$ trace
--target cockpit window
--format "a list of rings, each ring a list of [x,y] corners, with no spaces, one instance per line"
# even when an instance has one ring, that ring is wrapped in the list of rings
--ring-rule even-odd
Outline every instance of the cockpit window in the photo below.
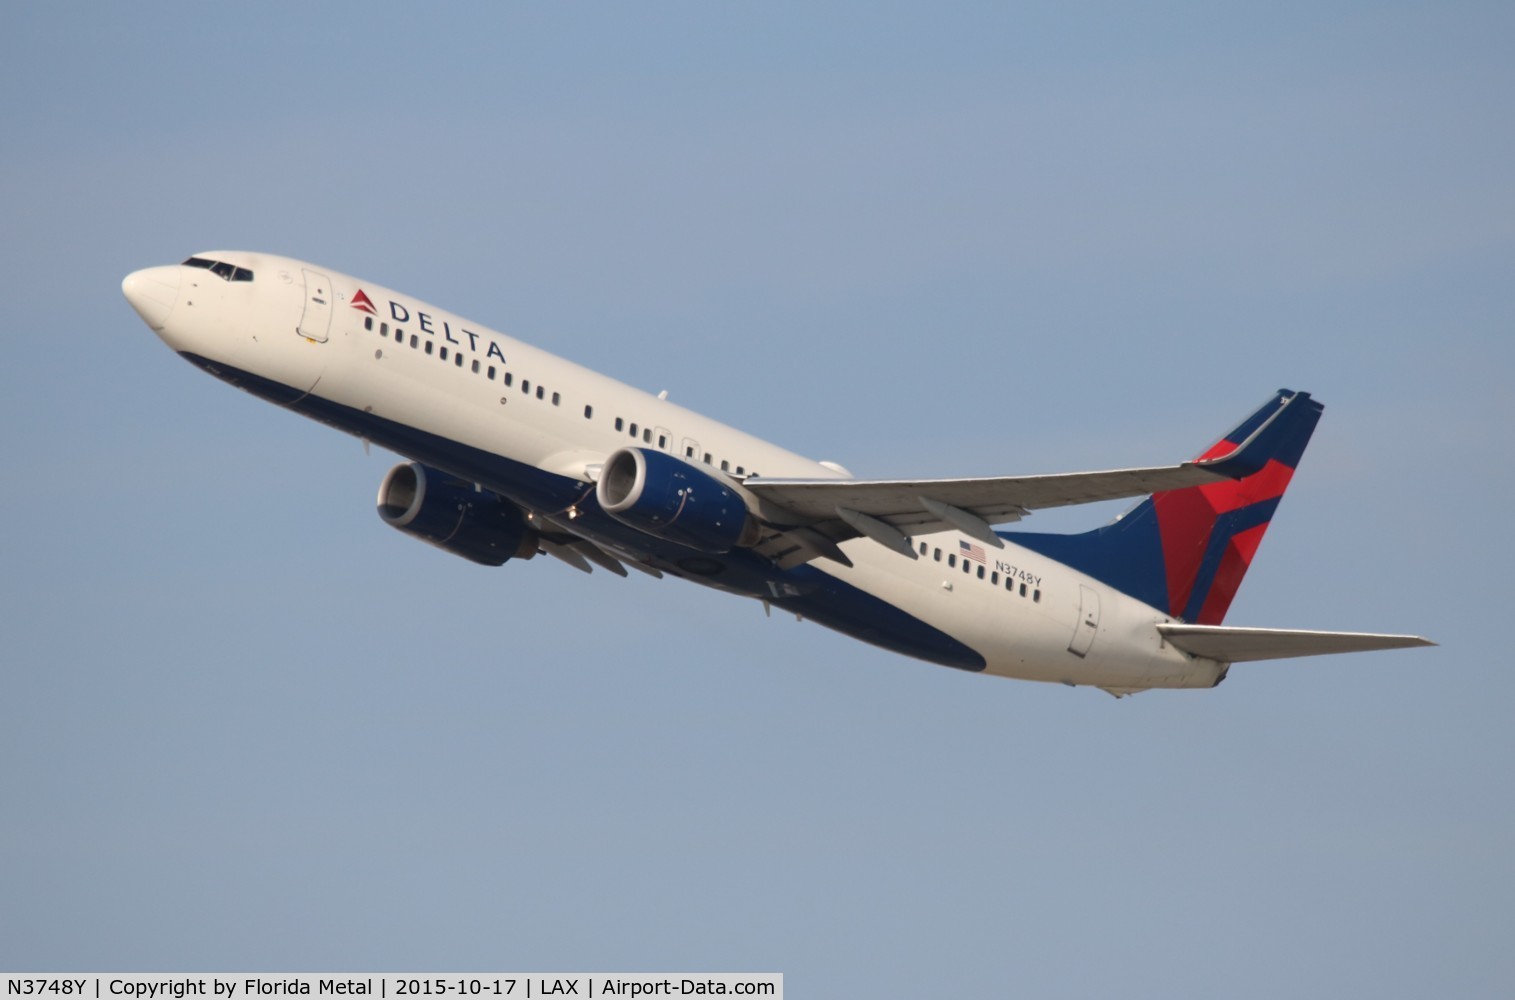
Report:
[[[228,263],[197,257],[191,257],[184,261],[183,265],[210,270],[228,282],[239,281],[251,282],[254,277],[253,272],[247,268],[237,267]]]

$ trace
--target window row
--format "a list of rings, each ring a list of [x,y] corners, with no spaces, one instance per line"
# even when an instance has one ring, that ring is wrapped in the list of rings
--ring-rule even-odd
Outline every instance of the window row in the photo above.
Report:
[[[1001,574],[996,570],[987,570],[986,559],[981,548],[965,542],[962,554],[948,552],[944,558],[949,569],[960,565],[964,574],[972,576],[996,586],[1000,584]],[[1041,597],[1041,588],[1032,587],[1026,582],[1006,574],[1003,581],[1005,591],[1027,597],[1039,604]],[[943,562],[943,549],[930,547],[923,541],[919,546],[919,555],[924,556],[930,553],[935,562]]]
[[[648,427],[617,416],[612,423],[616,431],[628,434],[631,438],[640,440],[646,444],[655,445],[659,450],[670,451],[670,432],[663,428]],[[702,452],[694,442],[686,438],[683,448],[684,457],[713,466],[718,465],[721,471],[741,477],[747,476],[748,472],[743,465],[734,465],[728,460],[722,459],[717,463],[711,452]],[[586,417],[590,416],[589,408],[586,406]],[[750,475],[757,476],[755,469]]]
[[[481,374],[491,381],[498,379],[506,388],[517,384],[514,373],[491,364],[486,365],[477,358],[469,359],[462,350],[449,351],[449,346],[436,344],[430,337],[422,338],[414,334],[407,334],[404,328],[396,326],[391,332],[389,323],[379,323],[379,332],[381,339],[392,339],[397,343],[421,350],[427,355],[436,356],[444,363],[450,359],[457,368],[466,368],[475,374]],[[533,385],[530,379],[520,379],[519,386],[522,393],[540,400],[549,401],[555,406],[561,405],[561,394],[557,392],[548,393],[541,384]],[[372,331],[374,327],[373,317],[365,317],[365,329]],[[590,408],[586,407],[586,417]]]
[[[460,351],[449,352],[447,345],[438,345],[430,337],[422,338],[397,326],[392,331],[388,322],[379,322],[378,327],[379,336],[438,357],[445,362],[450,356],[457,368],[470,367],[473,373],[482,374],[491,381],[499,379],[507,388],[517,383],[513,372],[470,358]],[[662,428],[653,428],[617,417],[613,421],[615,430],[664,451],[671,451],[669,432]],[[721,471],[743,477],[748,475],[746,468],[721,458],[718,464],[710,452],[701,452],[696,445],[686,439],[684,454],[686,458],[712,466],[718,465]],[[534,387],[530,380],[522,379],[518,382],[522,392],[543,400],[550,398],[540,383]],[[364,320],[365,330],[375,330],[375,319],[368,315]],[[585,419],[593,420],[593,405],[585,404],[583,414]],[[561,393],[551,392],[550,401],[555,407],[561,404]],[[759,475],[754,469],[751,476]]]

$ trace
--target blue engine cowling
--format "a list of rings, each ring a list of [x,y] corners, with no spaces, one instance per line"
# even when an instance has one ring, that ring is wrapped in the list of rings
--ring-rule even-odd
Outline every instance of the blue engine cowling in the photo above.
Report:
[[[537,552],[537,536],[527,527],[521,509],[493,492],[479,490],[443,472],[415,463],[404,463],[391,469],[381,484],[377,501],[379,517],[387,524],[449,552],[485,566],[499,566],[511,558],[529,558]]]
[[[723,554],[740,545],[754,545],[760,532],[757,522],[750,517],[745,503],[735,489],[692,465],[660,451],[638,448],[624,448],[612,454],[604,463],[595,491],[601,508],[613,518],[641,531],[705,553]]]

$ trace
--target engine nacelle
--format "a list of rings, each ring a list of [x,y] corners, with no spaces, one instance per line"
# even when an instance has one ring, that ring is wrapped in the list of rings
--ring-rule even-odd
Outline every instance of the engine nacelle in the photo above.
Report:
[[[723,554],[740,545],[755,545],[761,530],[735,489],[692,465],[660,451],[640,448],[624,448],[612,454],[604,464],[595,490],[600,507],[616,520],[644,532],[704,553]]]
[[[378,514],[384,522],[403,532],[482,565],[499,566],[511,558],[531,558],[537,551],[537,535],[527,527],[521,509],[495,493],[475,489],[440,471],[415,463],[404,463],[389,470],[378,492]]]

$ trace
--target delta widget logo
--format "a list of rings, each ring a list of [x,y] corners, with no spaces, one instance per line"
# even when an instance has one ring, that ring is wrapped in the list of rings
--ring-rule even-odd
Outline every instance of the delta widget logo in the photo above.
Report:
[[[352,307],[371,315],[378,315],[377,310],[367,295],[360,288],[354,295],[350,303]]]

